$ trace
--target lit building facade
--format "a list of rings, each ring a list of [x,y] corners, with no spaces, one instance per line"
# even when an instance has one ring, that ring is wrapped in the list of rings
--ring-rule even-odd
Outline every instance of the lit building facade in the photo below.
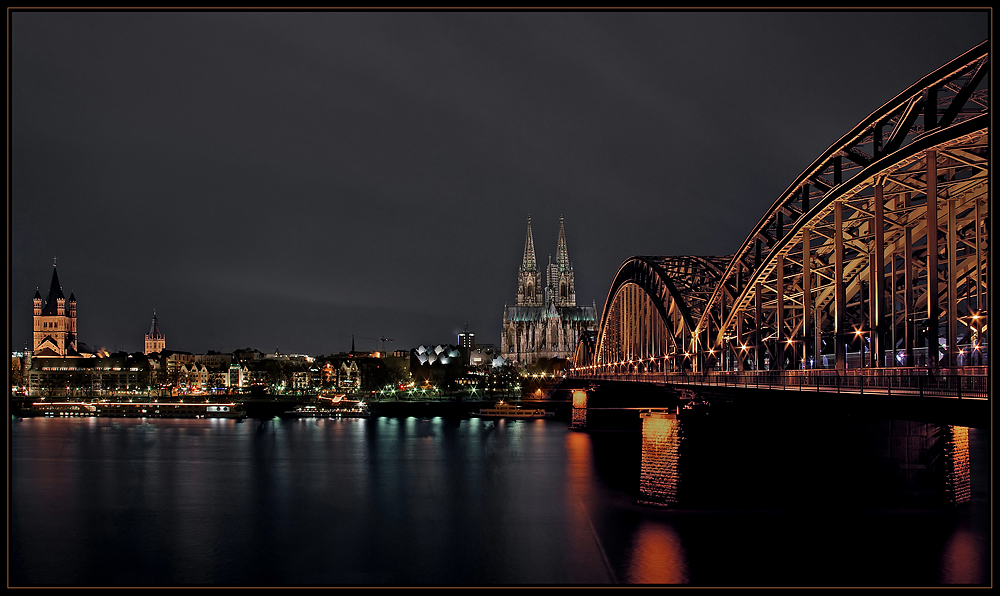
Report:
[[[563,217],[560,217],[556,262],[552,261],[551,254],[545,268],[546,284],[542,286],[542,272],[537,266],[530,218],[529,216],[523,259],[518,275],[518,286],[515,306],[505,305],[501,343],[501,355],[505,360],[528,366],[540,359],[571,359],[581,333],[596,328],[596,306],[577,306],[574,271],[569,258]]]
[[[474,333],[469,332],[467,324],[464,331],[458,334],[458,346],[470,350],[476,350],[476,341]]]
[[[165,337],[160,330],[155,310],[154,311],[149,333],[144,336],[144,354],[148,355],[152,353],[157,353],[165,350]]]
[[[68,300],[64,296],[55,265],[53,263],[53,273],[48,294],[44,302],[38,288],[33,298],[33,357],[80,357],[81,355],[77,350],[77,304],[75,296],[72,292]]]

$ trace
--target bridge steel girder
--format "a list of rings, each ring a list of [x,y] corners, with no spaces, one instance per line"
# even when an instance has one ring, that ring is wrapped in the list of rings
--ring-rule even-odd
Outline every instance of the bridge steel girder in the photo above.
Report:
[[[885,104],[831,146],[791,183],[770,207],[736,253],[728,257],[631,257],[621,266],[610,289],[596,335],[579,344],[574,360],[575,374],[618,375],[639,372],[636,362],[648,362],[646,372],[762,369],[982,365],[988,361],[989,279],[989,135],[988,42],[983,43],[929,74]]]
[[[730,257],[668,256],[636,256],[624,261],[610,288],[597,333],[591,347],[581,341],[574,359],[574,367],[590,366],[604,373],[617,374],[643,366],[644,372],[655,366],[658,372],[682,370],[689,366],[698,369],[703,363],[685,359],[684,353],[695,354],[706,339],[697,326],[704,308],[718,283],[719,277]]]
[[[694,328],[712,331],[707,347],[712,353],[731,351],[741,356],[736,368],[794,368],[938,365],[974,364],[988,344],[989,168],[989,89],[981,87],[990,62],[986,42],[930,74],[880,108],[822,154],[772,205],[729,263]]]

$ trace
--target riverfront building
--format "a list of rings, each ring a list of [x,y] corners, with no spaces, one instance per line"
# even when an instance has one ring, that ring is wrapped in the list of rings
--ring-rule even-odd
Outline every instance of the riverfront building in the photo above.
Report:
[[[152,353],[157,353],[165,350],[165,337],[160,330],[155,311],[154,311],[149,333],[144,336],[144,354],[148,355]]]
[[[537,265],[529,216],[523,259],[518,275],[518,286],[515,306],[504,306],[501,356],[506,360],[528,366],[540,359],[568,359],[572,357],[581,333],[596,328],[596,306],[577,306],[574,272],[569,258],[563,217],[560,217],[556,262],[552,262],[551,254],[545,268],[546,284],[542,286],[542,274]]]

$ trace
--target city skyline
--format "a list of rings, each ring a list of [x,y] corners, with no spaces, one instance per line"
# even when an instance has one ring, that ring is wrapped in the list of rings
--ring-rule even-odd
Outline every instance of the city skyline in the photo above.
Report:
[[[602,306],[615,271],[628,256],[646,254],[728,255],[796,175],[855,124],[926,73],[988,38],[986,11],[545,13],[13,12],[11,16],[11,248],[10,313],[12,349],[30,342],[29,298],[47,285],[54,256],[66,291],[79,299],[80,342],[113,350],[140,351],[155,308],[170,349],[230,351],[245,347],[313,354],[347,351],[354,336],[359,350],[377,350],[381,336],[395,339],[389,350],[452,341],[467,325],[482,343],[500,344],[503,304],[514,304],[525,218],[531,215],[541,264],[555,247],[559,215],[565,215],[580,303]]]

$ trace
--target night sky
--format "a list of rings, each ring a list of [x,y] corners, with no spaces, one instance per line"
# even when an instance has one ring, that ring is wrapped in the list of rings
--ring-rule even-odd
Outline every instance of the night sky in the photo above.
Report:
[[[540,267],[556,249],[559,216],[563,214],[579,303],[602,307],[617,267],[632,254],[732,254],[778,195],[823,151],[870,114],[929,72],[988,38],[989,12],[149,12],[14,12],[9,13],[10,348],[31,348],[31,299],[37,287],[46,295],[55,257],[63,290],[77,297],[80,341],[98,349],[140,351],[155,307],[169,349],[199,352],[253,347],[266,352],[325,354],[359,348],[407,349],[428,343],[454,343],[466,323],[479,342],[499,344],[503,307],[513,303],[529,213]]]

